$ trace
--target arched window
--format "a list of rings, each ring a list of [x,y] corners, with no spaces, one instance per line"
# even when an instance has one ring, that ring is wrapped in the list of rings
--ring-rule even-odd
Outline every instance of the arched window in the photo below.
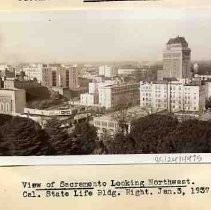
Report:
[[[7,101],[6,106],[6,112],[10,112],[10,105]]]
[[[4,111],[4,103],[2,102],[0,102],[0,110],[3,111]]]

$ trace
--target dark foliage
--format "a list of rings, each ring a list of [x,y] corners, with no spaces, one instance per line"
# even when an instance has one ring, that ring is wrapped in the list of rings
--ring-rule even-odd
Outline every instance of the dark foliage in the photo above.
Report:
[[[49,99],[50,97],[50,93],[47,87],[39,86],[35,87],[31,87],[26,89],[26,98],[27,102],[35,101],[36,100],[40,101],[41,100]]]
[[[154,114],[137,120],[132,123],[131,131],[129,135],[131,139],[133,139],[136,145],[136,153],[153,153],[168,152],[169,148],[169,144],[166,144],[164,141],[165,137],[168,136],[171,131],[173,131],[178,124],[178,120],[170,115],[158,115]]]
[[[181,122],[172,133],[166,137],[166,141],[169,141],[172,146],[171,145],[172,151],[172,152],[181,153],[206,153],[211,152],[211,122],[207,122],[195,120],[189,120],[182,123]]]
[[[66,155],[71,154],[72,148],[72,144],[73,138],[71,138],[66,129],[61,127],[61,122],[56,119],[51,119],[53,120],[49,120],[46,126],[45,130],[48,134],[49,136],[49,140],[51,144],[54,149],[54,155]]]
[[[87,154],[91,154],[94,150],[96,146],[96,137],[97,139],[96,129],[87,122],[82,122],[77,124],[74,129],[73,132],[69,133],[67,128],[62,128],[61,126],[61,122],[55,119],[49,121],[46,127],[46,131],[50,137],[50,142],[52,146],[54,149],[55,155],[72,155]]]
[[[0,126],[4,125],[6,123],[11,120],[12,120],[13,116],[10,115],[0,114]]]
[[[64,155],[87,154],[92,154],[96,146],[96,137],[97,139],[96,129],[87,122],[83,122],[76,125],[75,129],[70,133],[67,128],[63,128],[61,122],[56,119],[53,119],[48,122],[46,128],[42,129],[40,125],[32,120],[27,118],[15,117],[10,116],[6,115],[0,115],[0,155],[15,155],[19,156],[32,155]]]
[[[115,136],[113,141],[105,142],[106,153],[110,154],[141,153],[204,153],[211,152],[211,122],[207,122],[195,120],[189,120],[182,122],[178,122],[176,118],[170,115],[151,115],[146,117],[138,119],[132,123],[131,132],[124,136],[121,132]]]
[[[206,99],[205,107],[206,109],[210,109],[211,107],[211,99],[210,97],[207,101]]]
[[[138,119],[133,122],[129,133],[118,132],[113,138],[106,136],[105,140],[98,141],[95,127],[86,122],[82,122],[75,125],[75,127],[69,128],[62,126],[62,122],[55,119],[48,121],[45,129],[42,129],[40,125],[28,118],[14,117],[6,115],[0,115],[0,155],[70,155],[93,154],[127,154],[150,153],[204,153],[211,152],[211,121],[188,120],[180,123],[173,115],[155,114]]]
[[[115,135],[114,139],[112,139],[106,142],[106,147],[104,143],[104,150],[103,150],[106,155],[106,153],[111,154],[132,154],[136,153],[136,144],[134,140],[127,135],[126,136],[121,132],[120,132]]]
[[[5,117],[0,116],[1,121],[4,117],[4,122],[0,127],[0,154],[3,155],[24,155],[22,156],[29,155],[47,155],[51,154],[52,150],[51,146],[48,141],[48,136],[42,129],[40,125],[33,121],[27,118],[15,117],[11,117],[6,115]]]
[[[26,89],[26,91],[27,107],[30,108],[43,109],[61,104],[63,102],[67,101],[67,99],[63,96],[61,95],[57,92],[53,91],[49,91],[48,88],[41,86],[37,86],[39,87],[35,87]]]
[[[72,135],[74,136],[73,153],[78,155],[81,154],[92,154],[96,147],[96,143],[97,135],[96,128],[88,123],[88,122],[85,121],[77,124],[76,123],[75,129]]]

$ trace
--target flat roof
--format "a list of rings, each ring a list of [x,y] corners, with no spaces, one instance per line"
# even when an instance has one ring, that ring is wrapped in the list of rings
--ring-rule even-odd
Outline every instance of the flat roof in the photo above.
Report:
[[[135,82],[137,83],[126,83],[114,84],[110,84],[106,85],[106,84],[100,87],[100,88],[103,87],[101,88],[114,87],[119,87],[131,85],[139,85],[139,83]]]
[[[12,89],[6,88],[7,89],[3,88],[0,88],[0,90],[9,91],[21,91],[19,90],[24,91],[26,90],[23,89],[11,88]]]
[[[126,117],[130,117],[135,118],[140,117],[144,116],[143,117],[147,115],[147,112],[143,110],[140,106],[137,106],[129,108],[126,112],[127,112]],[[119,111],[115,111],[117,112],[114,112],[107,114],[97,117],[94,117],[94,119],[105,120],[114,120],[116,119],[114,118],[119,116],[117,115],[122,113]]]

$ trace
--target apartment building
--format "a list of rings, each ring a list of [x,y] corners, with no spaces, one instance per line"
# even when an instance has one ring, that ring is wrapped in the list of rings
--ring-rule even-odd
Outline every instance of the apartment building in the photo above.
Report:
[[[30,64],[30,65],[23,67],[22,71],[25,73],[25,79],[27,80],[31,80],[35,79],[39,82],[37,83],[42,83],[44,79],[44,75],[49,71],[49,66],[46,64]]]
[[[179,81],[158,81],[149,83],[141,81],[140,84],[140,106],[144,108],[150,108],[155,111],[167,110],[171,112],[182,111],[203,111],[205,107],[206,93],[206,86],[189,81],[189,83],[185,80],[181,80]]]

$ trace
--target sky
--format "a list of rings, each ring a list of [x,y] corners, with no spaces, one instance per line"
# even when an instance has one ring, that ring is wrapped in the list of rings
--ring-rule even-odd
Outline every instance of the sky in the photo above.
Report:
[[[69,11],[25,12],[0,12],[0,62],[66,62],[117,61],[155,61],[162,60],[162,53],[168,40],[179,35],[185,37],[192,51],[192,60],[209,60],[211,56],[211,9],[198,10],[194,9],[183,10],[181,9],[154,9],[145,8],[134,10],[111,10]]]

